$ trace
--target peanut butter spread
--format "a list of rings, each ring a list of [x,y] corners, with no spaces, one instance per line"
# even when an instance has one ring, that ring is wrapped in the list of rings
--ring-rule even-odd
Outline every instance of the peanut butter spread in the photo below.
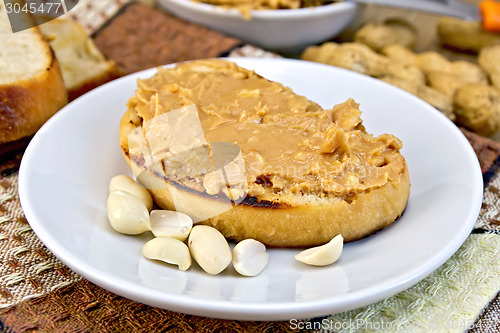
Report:
[[[183,156],[182,160],[171,159],[163,165],[168,177],[196,191],[236,197],[246,195],[259,198],[265,195],[303,195],[312,194],[319,197],[339,197],[345,199],[384,185],[389,181],[397,183],[405,167],[405,160],[399,151],[402,146],[401,141],[392,135],[386,134],[375,137],[365,131],[360,118],[361,112],[352,98],[327,110],[279,83],[266,80],[254,72],[241,68],[230,62],[221,60],[201,60],[166,69],[159,68],[158,73],[149,79],[139,80],[135,96],[129,100],[128,107],[142,119],[143,129],[155,156]],[[227,166],[224,177],[214,171],[213,162],[202,162],[198,157],[211,151],[207,143],[228,142],[236,144],[241,151],[241,160]],[[175,110],[182,110],[168,126],[156,120],[174,114]],[[227,184],[241,191],[228,194]],[[190,125],[180,129],[179,122]],[[244,174],[244,179],[238,178],[237,174]]]

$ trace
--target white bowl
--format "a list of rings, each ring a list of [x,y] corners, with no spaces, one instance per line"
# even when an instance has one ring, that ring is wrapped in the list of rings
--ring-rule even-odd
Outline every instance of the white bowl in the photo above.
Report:
[[[336,36],[348,26],[356,16],[359,6],[353,3],[343,2],[309,8],[270,10],[251,10],[251,20],[245,20],[241,12],[237,9],[228,9],[217,6],[186,0],[159,0],[160,5],[173,14],[190,22],[197,23],[240,39],[244,42],[253,44],[268,50],[282,51],[299,50],[313,44],[320,43]]]

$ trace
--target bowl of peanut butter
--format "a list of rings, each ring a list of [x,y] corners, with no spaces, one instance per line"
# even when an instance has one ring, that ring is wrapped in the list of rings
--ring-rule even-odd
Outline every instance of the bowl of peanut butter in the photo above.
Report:
[[[299,51],[310,45],[320,43],[334,37],[343,31],[354,19],[358,11],[359,5],[349,2],[336,2],[320,0],[184,0],[158,0],[161,6],[175,15],[190,22],[200,24],[210,28],[240,39],[245,43],[249,43],[267,50],[289,52]]]

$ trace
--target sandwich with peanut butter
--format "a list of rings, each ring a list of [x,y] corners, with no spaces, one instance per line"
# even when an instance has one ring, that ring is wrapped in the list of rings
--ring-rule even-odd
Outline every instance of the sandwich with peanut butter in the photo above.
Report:
[[[408,166],[400,151],[402,144],[394,135],[386,134],[375,137],[364,130],[359,106],[352,98],[327,110],[277,82],[270,81],[229,61],[215,59],[194,61],[167,68],[159,68],[153,77],[138,81],[138,89],[128,102],[127,109],[120,123],[120,140],[121,148],[138,181],[147,188],[160,208],[181,211],[191,216],[195,222],[215,227],[227,238],[237,241],[252,238],[274,247],[306,247],[326,243],[340,233],[346,241],[353,241],[369,235],[391,224],[401,216],[407,204],[410,186]]]

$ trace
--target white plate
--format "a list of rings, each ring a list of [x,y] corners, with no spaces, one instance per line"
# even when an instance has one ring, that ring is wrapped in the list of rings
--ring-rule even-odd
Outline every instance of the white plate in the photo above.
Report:
[[[118,125],[128,98],[133,95],[138,77],[150,77],[156,70],[149,70],[120,79],[100,87],[71,103],[48,121],[33,139],[24,156],[20,170],[19,191],[23,209],[32,228],[48,248],[65,264],[92,282],[125,297],[154,306],[190,314],[240,320],[279,320],[320,316],[360,307],[395,294],[415,284],[440,266],[459,248],[470,232],[478,215],[482,198],[482,178],[477,159],[470,145],[455,125],[433,108],[410,94],[374,79],[334,67],[295,60],[257,59],[242,58],[233,60],[242,66],[254,69],[267,78],[281,82],[327,108],[352,97],[359,103],[366,128],[374,134],[391,133],[402,139],[404,146],[402,151],[408,162],[412,186],[408,207],[402,218],[391,226],[363,240],[347,244],[339,261],[328,267],[309,267],[295,261],[293,249],[271,249],[269,266],[256,278],[239,277],[231,268],[217,276],[209,276],[196,266],[183,273],[172,266],[148,261],[141,256],[141,247],[152,235],[128,236],[118,234],[111,229],[105,215],[108,181],[117,174],[131,174],[119,148]]]

